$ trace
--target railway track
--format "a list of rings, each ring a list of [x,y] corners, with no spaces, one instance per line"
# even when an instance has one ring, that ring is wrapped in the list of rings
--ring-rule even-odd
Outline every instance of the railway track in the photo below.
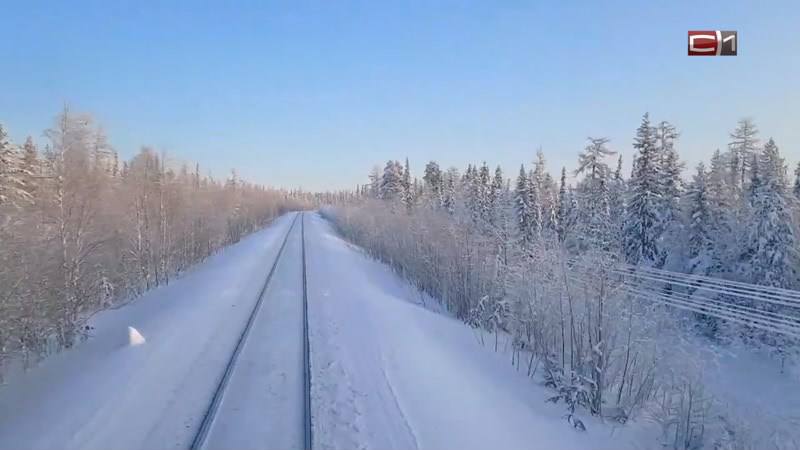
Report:
[[[289,229],[283,239],[280,247],[261,288],[254,306],[240,334],[228,361],[216,387],[200,424],[189,446],[189,450],[196,450],[205,449],[214,424],[218,418],[221,405],[233,377],[239,356],[245,346],[254,324],[257,320],[266,296],[267,290],[281,261],[291,235],[298,223],[300,228],[302,272],[302,324],[303,398],[298,400],[303,402],[303,437],[302,448],[308,450],[312,449],[312,436],[310,402],[310,362],[308,329],[305,235],[304,224],[304,213],[300,212],[295,214]],[[264,406],[269,409],[269,404]],[[265,448],[270,445],[265,443]]]
[[[310,345],[309,340],[308,317],[307,274],[304,217],[304,212],[301,212],[301,240],[302,266],[303,318],[303,346],[304,378],[304,449],[311,450],[313,442],[313,429],[311,419],[311,394]]]

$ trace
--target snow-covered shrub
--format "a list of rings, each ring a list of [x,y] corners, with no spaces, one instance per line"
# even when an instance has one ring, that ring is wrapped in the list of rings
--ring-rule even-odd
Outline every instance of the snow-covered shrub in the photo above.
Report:
[[[705,444],[706,427],[709,426],[709,416],[711,408],[711,400],[705,396],[701,385],[687,380],[677,381],[663,386],[655,396],[651,418],[662,427],[662,444],[675,450],[692,450],[702,448]]]

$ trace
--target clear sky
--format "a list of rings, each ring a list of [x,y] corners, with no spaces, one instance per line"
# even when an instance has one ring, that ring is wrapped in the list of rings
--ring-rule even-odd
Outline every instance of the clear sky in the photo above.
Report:
[[[28,1],[4,2],[0,9],[0,118],[15,140],[40,136],[65,101],[75,109],[92,113],[107,131],[114,146],[127,158],[146,143],[168,151],[175,158],[196,161],[221,176],[234,166],[247,179],[268,184],[312,189],[347,188],[364,182],[372,165],[408,156],[417,176],[428,159],[462,167],[471,162],[501,163],[512,175],[542,147],[554,173],[563,165],[572,168],[587,136],[606,136],[629,160],[633,134],[643,112],[673,122],[682,133],[678,148],[691,165],[725,145],[738,117],[752,116],[765,136],[773,136],[790,162],[800,160],[800,9],[795,1],[612,1],[553,2],[498,1],[364,2],[282,2]],[[686,55],[686,32],[690,29],[734,29],[740,33],[738,57],[691,58]]]

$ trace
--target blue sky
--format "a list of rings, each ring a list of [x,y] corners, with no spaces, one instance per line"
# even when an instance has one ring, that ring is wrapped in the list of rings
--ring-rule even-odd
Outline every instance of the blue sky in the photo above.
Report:
[[[752,116],[765,136],[773,136],[790,162],[800,161],[800,47],[796,34],[800,13],[792,2],[713,1],[625,2],[434,2],[29,2],[7,2],[0,10],[0,118],[16,141],[29,134],[39,138],[64,101],[77,110],[89,112],[105,127],[114,146],[127,158],[146,143],[168,151],[177,160],[196,161],[219,176],[235,166],[246,179],[267,184],[315,189],[347,188],[364,182],[372,165],[408,156],[417,175],[429,158],[448,166],[484,161],[502,165],[512,175],[542,147],[553,172],[573,166],[587,136],[609,136],[612,147],[630,158],[632,136],[643,112],[673,122],[682,133],[678,148],[691,166],[725,143],[738,118]],[[686,31],[690,29],[736,29],[739,33],[739,57],[687,58]]]

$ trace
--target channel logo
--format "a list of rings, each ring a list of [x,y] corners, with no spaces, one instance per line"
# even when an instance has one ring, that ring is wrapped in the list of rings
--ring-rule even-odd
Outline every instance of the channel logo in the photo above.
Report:
[[[736,31],[725,31],[716,30],[712,31],[688,31],[688,56],[737,56],[738,38]]]

